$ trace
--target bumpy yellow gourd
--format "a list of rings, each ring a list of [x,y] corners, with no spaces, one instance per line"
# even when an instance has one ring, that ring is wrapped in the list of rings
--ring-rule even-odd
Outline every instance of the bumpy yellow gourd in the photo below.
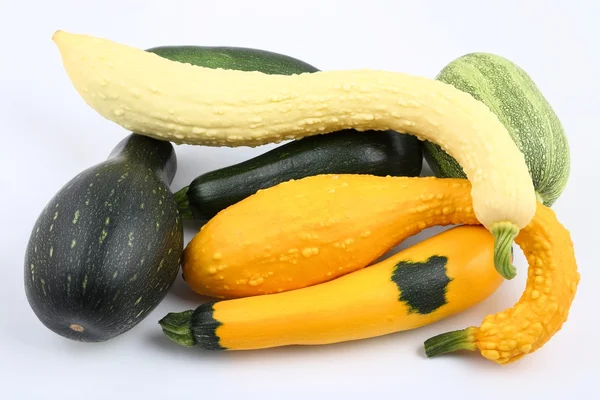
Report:
[[[145,51],[104,39],[58,31],[53,38],[61,53],[64,66],[75,88],[85,101],[101,115],[135,132],[174,142],[218,146],[251,146],[351,128],[359,130],[392,130],[411,134],[438,144],[460,164],[472,184],[473,207],[477,218],[495,236],[495,266],[506,278],[512,278],[516,273],[509,260],[511,243],[518,231],[529,223],[535,211],[536,197],[525,159],[498,118],[486,105],[452,86],[432,79],[393,72],[366,70],[344,71],[329,71],[289,76],[264,74],[257,72],[212,69],[175,62]]]
[[[479,350],[484,357],[501,364],[511,363],[540,348],[560,329],[566,320],[580,280],[580,275],[577,268],[573,245],[569,232],[557,219],[553,210],[538,202],[537,211],[531,223],[521,231],[516,241],[523,251],[529,263],[528,277],[525,292],[514,306],[494,315],[487,316],[479,327],[471,327],[463,330],[445,333],[432,338],[425,342],[426,354],[431,357],[443,353],[459,350]]]

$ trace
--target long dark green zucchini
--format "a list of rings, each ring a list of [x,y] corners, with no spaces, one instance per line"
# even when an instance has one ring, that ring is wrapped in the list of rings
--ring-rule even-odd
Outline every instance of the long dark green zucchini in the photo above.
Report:
[[[360,132],[353,130],[344,130],[333,134],[310,136],[278,147],[253,159],[199,176],[188,186],[175,193],[182,219],[208,220],[223,209],[253,194],[258,190],[267,188],[290,179],[299,179],[307,176],[329,173],[365,174],[401,176],[419,176],[422,166],[422,144],[416,137],[389,131],[382,132],[374,131]],[[221,68],[286,75],[318,72],[318,69],[300,60],[281,54],[262,50],[233,47],[164,46],[146,50],[171,60],[211,68]]]
[[[298,74],[319,71],[314,66],[292,57],[278,53],[259,49],[237,47],[215,46],[160,46],[145,50],[171,60],[211,68],[218,68],[247,71],[259,71],[267,74],[286,75]]]
[[[285,144],[246,161],[200,175],[187,186],[175,193],[180,213],[183,219],[194,219],[206,222],[220,211],[263,189],[267,188],[292,179],[300,179],[308,176],[331,173],[346,174],[367,174],[379,176],[418,176],[422,168],[422,154],[421,143],[413,136],[402,134],[392,131],[376,131],[365,133],[351,130],[320,136],[311,136]]]
[[[24,278],[27,298],[35,314],[48,329],[64,337],[83,342],[96,342],[108,340],[129,330],[147,316],[163,299],[177,276],[183,249],[183,232],[174,197],[169,188],[177,168],[176,154],[171,143],[133,134],[120,142],[105,161],[83,171],[62,187],[46,206],[36,221],[26,250]]]

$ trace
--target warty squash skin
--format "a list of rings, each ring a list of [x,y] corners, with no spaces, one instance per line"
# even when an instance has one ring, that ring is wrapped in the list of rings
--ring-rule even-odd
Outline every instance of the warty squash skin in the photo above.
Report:
[[[525,159],[496,115],[485,105],[468,94],[437,80],[394,72],[366,70],[340,71],[324,71],[295,75],[272,75],[256,72],[213,69],[175,62],[145,51],[100,38],[58,31],[52,36],[61,54],[64,67],[72,83],[85,102],[102,116],[130,130],[160,139],[181,143],[217,146],[252,146],[347,129],[364,130],[388,130],[412,134],[423,140],[435,142],[458,161],[472,184],[473,208],[478,219],[495,237],[495,266],[505,278],[514,278],[516,271],[509,261],[511,244],[518,231],[529,223],[535,211],[536,197]]]
[[[484,103],[497,115],[524,156],[531,175],[538,199],[545,205],[550,206],[557,200],[566,186],[570,172],[570,150],[562,124],[551,106],[527,72],[508,59],[494,54],[480,52],[467,54],[454,60],[442,69],[436,78],[472,95],[476,99]],[[437,177],[467,178],[464,172],[457,162],[436,144],[426,141],[424,147],[426,159]]]
[[[460,226],[445,231],[398,253],[368,268],[351,273],[330,282],[284,293],[205,303],[194,310],[169,314],[160,321],[164,333],[174,341],[185,346],[195,346],[210,350],[250,350],[292,345],[318,345],[369,338],[420,327],[458,313],[484,300],[500,286],[504,279],[495,271],[493,263],[493,238],[483,226]]]
[[[331,280],[368,265],[405,239],[430,226],[456,224],[479,224],[472,212],[471,198],[465,190],[471,186],[465,179],[438,179],[431,177],[384,177],[344,174],[340,175],[319,175],[288,182],[263,190],[223,210],[202,227],[185,247],[182,265],[184,279],[193,290],[200,294],[220,298],[235,298],[282,292],[301,288]]]
[[[566,321],[580,281],[572,240],[569,232],[558,220],[554,211],[538,202],[537,211],[531,223],[516,237],[516,242],[524,252],[529,264],[528,277],[525,290],[518,302],[512,307],[496,314],[486,316],[479,327],[472,327],[462,330],[445,333],[425,341],[425,353],[430,357],[445,353],[460,350],[478,350],[486,358],[500,364],[509,364],[539,349],[558,332]]]

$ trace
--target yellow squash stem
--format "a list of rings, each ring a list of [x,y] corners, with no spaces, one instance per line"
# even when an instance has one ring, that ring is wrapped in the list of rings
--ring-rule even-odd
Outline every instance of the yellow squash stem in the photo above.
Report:
[[[146,51],[101,38],[58,31],[52,36],[61,54],[64,67],[72,83],[85,102],[102,116],[134,132],[177,143],[218,146],[253,146],[337,131],[349,128],[359,130],[391,130],[412,135],[437,144],[460,164],[472,185],[473,207],[478,220],[489,230],[496,222],[509,221],[519,229],[527,225],[534,214],[536,200],[533,183],[524,157],[497,116],[486,105],[467,93],[434,79],[389,71],[359,70],[325,71],[295,75],[270,75],[257,72],[213,69],[175,62]],[[505,262],[509,258],[508,248],[502,245],[496,258]],[[501,274],[511,270],[510,265],[497,265]]]
[[[521,230],[515,241],[522,249],[529,263],[528,277],[525,291],[519,300],[513,307],[494,315],[486,316],[480,326],[445,333],[428,339],[425,343],[426,354],[430,357],[459,350],[479,350],[484,357],[501,364],[507,364],[537,350],[559,331],[566,320],[580,280],[580,275],[577,269],[573,245],[569,232],[556,218],[554,211],[538,203],[537,211],[531,223]]]

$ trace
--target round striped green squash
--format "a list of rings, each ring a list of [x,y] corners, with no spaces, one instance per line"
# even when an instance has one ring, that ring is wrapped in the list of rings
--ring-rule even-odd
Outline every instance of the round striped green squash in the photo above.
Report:
[[[494,54],[478,52],[465,55],[454,60],[442,69],[436,78],[472,95],[476,99],[484,103],[495,113],[506,128],[514,141],[525,156],[538,198],[545,206],[550,206],[559,198],[566,186],[570,172],[570,151],[563,127],[554,111],[535,83],[525,71],[510,60]],[[436,177],[466,178],[461,166],[437,144],[426,141],[423,149],[426,160]]]

